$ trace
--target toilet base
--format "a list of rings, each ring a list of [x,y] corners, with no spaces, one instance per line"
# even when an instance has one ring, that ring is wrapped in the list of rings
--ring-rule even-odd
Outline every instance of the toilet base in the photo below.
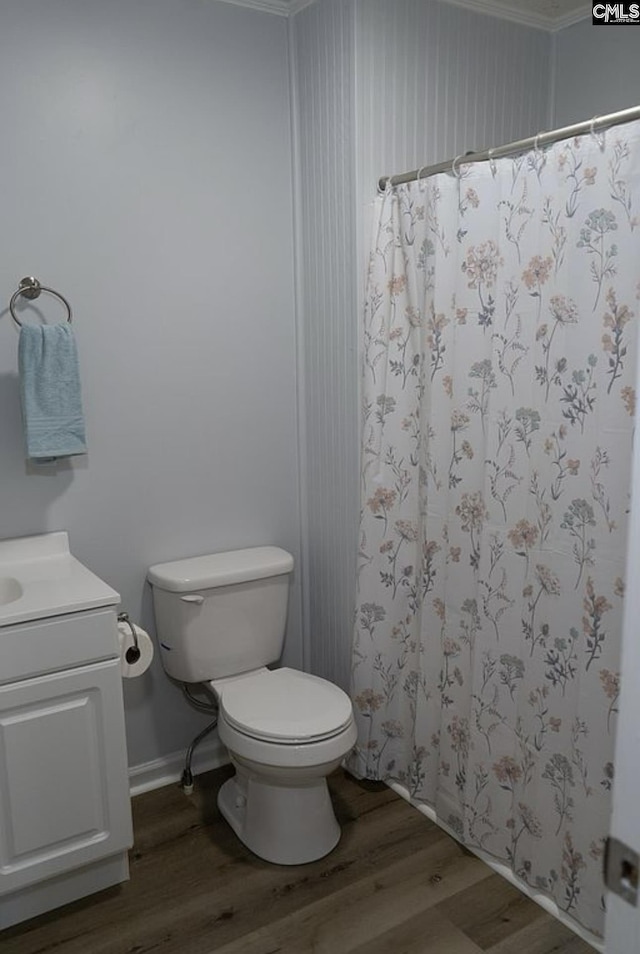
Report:
[[[223,784],[218,793],[217,803],[221,813],[241,841],[257,856],[272,863],[283,865],[298,865],[314,861],[328,854],[337,844],[340,838],[340,828],[335,817],[325,778],[314,778],[307,784],[291,786],[270,783],[244,772],[236,762],[237,774]]]

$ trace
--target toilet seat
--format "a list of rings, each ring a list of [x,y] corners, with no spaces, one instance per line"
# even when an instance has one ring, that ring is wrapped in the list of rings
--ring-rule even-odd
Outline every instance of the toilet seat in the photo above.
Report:
[[[218,687],[220,699],[220,714],[227,726],[246,737],[268,744],[299,746],[316,744],[340,736],[353,722],[352,704],[348,696],[340,688],[321,678],[285,667],[274,671],[265,669],[229,681]]]

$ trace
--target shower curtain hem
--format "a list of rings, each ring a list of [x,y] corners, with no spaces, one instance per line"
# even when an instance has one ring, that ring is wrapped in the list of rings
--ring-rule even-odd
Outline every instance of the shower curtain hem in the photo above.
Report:
[[[535,891],[525,882],[518,878],[510,868],[486,852],[469,844],[463,843],[453,830],[439,818],[432,806],[414,800],[407,789],[399,783],[385,779],[385,784],[392,790],[437,825],[455,840],[475,855],[489,867],[508,881],[574,933],[601,954],[605,954],[604,942],[599,941],[594,935],[576,921],[564,914],[548,896]]]

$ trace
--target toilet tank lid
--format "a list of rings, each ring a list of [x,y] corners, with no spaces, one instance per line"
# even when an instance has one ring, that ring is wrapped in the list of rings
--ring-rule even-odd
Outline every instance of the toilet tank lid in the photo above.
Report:
[[[290,573],[294,565],[293,557],[285,550],[272,546],[262,546],[183,559],[155,565],[149,568],[147,578],[152,585],[162,589],[174,592],[184,592],[218,587],[267,578]]]

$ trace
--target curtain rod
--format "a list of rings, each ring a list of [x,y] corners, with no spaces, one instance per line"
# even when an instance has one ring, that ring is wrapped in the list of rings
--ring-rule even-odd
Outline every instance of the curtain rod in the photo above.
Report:
[[[491,149],[461,155],[449,160],[401,174],[380,177],[377,187],[381,193],[385,191],[388,185],[394,186],[429,177],[442,172],[452,172],[457,175],[456,168],[461,161],[465,164],[487,161],[526,151],[568,138],[603,129],[640,118],[640,105],[630,108],[550,131],[540,133],[535,136],[513,142]]]

